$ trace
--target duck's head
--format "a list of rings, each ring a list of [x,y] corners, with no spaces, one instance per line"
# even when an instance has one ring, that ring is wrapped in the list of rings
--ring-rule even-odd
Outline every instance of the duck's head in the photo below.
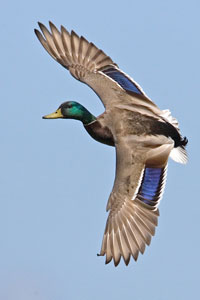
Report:
[[[82,121],[84,125],[91,123],[91,122],[96,120],[96,117],[91,114],[86,108],[79,103],[74,101],[69,101],[61,104],[57,110],[55,112],[45,116],[43,116],[43,119],[55,119],[59,118],[68,119],[74,119]]]

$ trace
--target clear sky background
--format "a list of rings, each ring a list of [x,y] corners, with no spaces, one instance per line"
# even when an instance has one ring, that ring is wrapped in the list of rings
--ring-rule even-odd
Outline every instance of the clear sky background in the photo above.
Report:
[[[195,299],[199,296],[200,263],[199,259],[200,247],[199,235],[200,223],[199,172],[199,118],[200,101],[199,97],[200,43],[200,5],[198,0],[140,1],[88,1],[49,1],[18,1],[6,1],[1,5],[0,18],[1,51],[0,90],[1,107],[0,122],[0,152],[1,156],[0,179],[0,300],[15,300],[116,299],[154,300]],[[43,120],[42,116],[52,112],[63,102],[69,100],[78,101],[96,115],[103,113],[103,107],[97,96],[85,85],[77,81],[47,54],[38,41],[33,31],[39,20],[46,25],[49,19],[58,26],[62,24],[69,30],[74,29],[79,35],[83,35],[111,56],[121,69],[135,79],[162,110],[168,108],[179,121],[182,134],[188,137],[189,162],[186,166],[170,161],[166,188],[160,207],[159,226],[150,246],[136,263],[132,260],[127,268],[122,261],[116,269],[113,264],[105,265],[104,258],[95,256],[100,250],[107,215],[105,208],[114,179],[115,167],[115,152],[113,148],[98,143],[89,137],[80,122],[72,120]]]

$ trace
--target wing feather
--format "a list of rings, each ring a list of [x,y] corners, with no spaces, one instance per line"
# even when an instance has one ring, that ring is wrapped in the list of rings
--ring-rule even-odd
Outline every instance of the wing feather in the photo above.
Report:
[[[41,30],[43,34],[46,41],[43,45],[48,52],[51,51],[50,52],[51,56],[55,59],[60,56],[59,55],[59,54],[56,47],[55,43],[53,39],[53,37],[49,31],[43,24],[39,23],[38,23]],[[47,45],[47,49],[46,47]],[[47,50],[49,49],[49,51]],[[38,35],[37,36],[38,38]]]
[[[64,66],[68,69],[70,65],[74,62],[73,60],[71,46],[71,37],[69,32],[62,26],[61,27],[61,36],[62,42],[65,52],[66,59],[67,63],[68,64]]]
[[[63,45],[61,36],[58,30],[54,24],[50,22],[49,22],[52,34],[52,36],[49,32],[49,35],[51,35],[53,39],[53,41],[58,53],[60,56],[64,56],[65,54],[64,46]]]
[[[147,97],[139,85],[130,77],[118,68],[117,64],[101,50],[96,47],[93,43],[87,41],[84,37],[80,37],[72,30],[70,34],[62,25],[60,32],[52,22],[49,22],[51,32],[42,24],[38,22],[41,32],[36,29],[35,30],[36,35],[43,46],[52,57],[63,66],[70,71],[70,72],[74,77],[90,86],[100,98],[105,106],[106,106],[113,102],[123,103],[123,98],[120,97],[120,94],[126,93],[126,98],[133,103],[140,95],[141,102],[146,102],[156,110],[156,105]]]
[[[162,195],[166,179],[167,162],[170,152],[173,147],[173,143],[169,139],[169,144],[163,145],[159,144],[155,145],[155,140],[149,146],[144,149],[136,150],[136,146],[132,144],[128,146],[123,144],[122,140],[116,145],[117,151],[117,157],[116,176],[114,186],[110,196],[108,208],[110,212],[108,218],[100,253],[101,256],[106,255],[106,263],[111,262],[112,258],[116,267],[120,260],[120,256],[122,256],[126,265],[128,265],[131,256],[137,261],[139,252],[143,254],[147,245],[151,244],[151,238],[155,233],[155,227],[157,226],[159,213],[158,209],[158,205]],[[152,166],[148,166],[147,162],[151,162]],[[145,156],[143,151],[147,151]]]

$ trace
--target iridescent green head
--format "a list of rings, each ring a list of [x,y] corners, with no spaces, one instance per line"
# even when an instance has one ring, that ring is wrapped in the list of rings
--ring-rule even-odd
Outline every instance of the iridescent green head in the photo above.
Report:
[[[84,125],[86,125],[96,120],[96,117],[91,114],[85,107],[78,103],[73,101],[67,101],[69,102],[65,102],[59,106],[59,107],[54,113],[44,116],[43,119],[54,119],[58,118],[69,119],[74,119],[82,121]]]

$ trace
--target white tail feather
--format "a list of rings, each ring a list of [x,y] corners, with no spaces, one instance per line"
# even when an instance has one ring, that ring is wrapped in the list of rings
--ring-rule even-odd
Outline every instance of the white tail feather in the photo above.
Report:
[[[183,146],[180,146],[176,148],[173,148],[170,154],[170,157],[175,161],[179,163],[186,164],[188,160],[188,158],[186,150]]]

